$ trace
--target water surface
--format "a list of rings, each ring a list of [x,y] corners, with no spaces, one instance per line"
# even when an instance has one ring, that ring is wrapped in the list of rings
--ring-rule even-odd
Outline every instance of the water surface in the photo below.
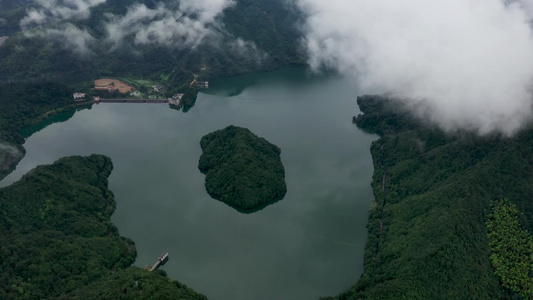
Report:
[[[358,112],[355,100],[357,92],[350,80],[339,78],[309,78],[304,69],[287,69],[271,73],[250,75],[211,82],[209,91],[199,94],[195,107],[185,114],[161,104],[101,104],[77,113],[65,123],[54,123],[29,137],[24,146],[28,152],[15,171],[3,180],[2,185],[10,184],[36,165],[51,163],[63,156],[74,155],[104,154],[112,157],[114,169],[109,179],[109,187],[115,194],[117,209],[112,218],[122,235],[134,239],[138,252],[136,266],[152,265],[163,250],[169,252],[170,260],[163,268],[169,275],[212,299],[311,299],[338,293],[356,283],[362,271],[368,207],[372,196],[370,184],[373,169],[369,148],[374,136],[361,131],[351,124],[351,117]],[[282,148],[281,158],[286,170],[287,193],[284,199],[253,214],[242,214],[207,195],[204,186],[204,176],[196,169],[201,151],[199,143],[201,136],[231,124],[244,127]]]

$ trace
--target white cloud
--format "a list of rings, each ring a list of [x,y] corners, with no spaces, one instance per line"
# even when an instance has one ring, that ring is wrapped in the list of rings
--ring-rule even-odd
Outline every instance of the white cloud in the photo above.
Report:
[[[505,4],[500,0],[408,0],[298,0],[300,6],[308,16],[305,26],[305,44],[308,50],[310,65],[315,68],[325,67],[334,68],[345,74],[354,75],[364,92],[390,93],[402,99],[416,112],[427,117],[445,129],[467,128],[483,134],[495,131],[511,135],[531,118],[531,89],[533,77],[533,42],[529,19],[533,1],[525,0]]]
[[[235,3],[231,0],[201,0],[195,1],[189,0],[179,1],[178,7],[171,7],[160,2],[155,8],[151,9],[143,4],[137,4],[130,7],[124,16],[117,16],[111,15],[106,25],[107,34],[108,34],[107,40],[116,46],[120,45],[126,38],[132,37],[135,44],[155,44],[180,47],[194,47],[201,43],[205,37],[214,34],[213,28],[218,26],[217,19],[222,13],[227,8]]]
[[[90,8],[105,2],[108,0],[35,0],[37,7],[27,10],[27,16],[22,19],[20,23],[21,26],[24,30],[30,26],[41,25],[45,23],[70,19],[75,18],[81,19],[86,18],[90,15]]]
[[[87,30],[77,28],[77,27],[70,23],[66,23],[57,28],[51,28],[35,31],[29,31],[24,34],[30,38],[36,36],[46,38],[52,38],[57,40],[61,42],[64,47],[71,50],[76,53],[82,56],[93,54],[88,46],[92,43],[96,41],[90,34]]]
[[[184,0],[180,1],[173,1],[159,2],[154,8],[150,8],[143,4],[134,4],[129,7],[125,15],[120,16],[108,14],[104,25],[107,35],[104,42],[110,44],[113,49],[121,46],[125,39],[132,39],[136,45],[152,44],[179,47],[194,47],[200,44],[207,36],[216,36],[216,32],[221,29],[218,20],[224,10],[235,4],[233,0]],[[61,38],[67,47],[72,49],[76,52],[84,55],[90,52],[87,46],[95,41],[88,31],[77,28],[67,20],[74,19],[80,19],[87,18],[90,14],[90,8],[108,0],[37,0],[38,7],[27,11],[27,15],[20,23],[23,30],[35,26],[34,30],[26,30],[25,35],[30,36]],[[58,23],[54,29],[37,26],[52,22]],[[58,22],[65,20],[65,23]]]
[[[27,15],[21,20],[20,24],[26,37],[36,37],[56,39],[61,42],[64,47],[71,50],[76,53],[83,56],[92,53],[88,46],[95,41],[92,35],[85,29],[80,29],[67,21],[74,19],[84,19],[90,17],[90,8],[103,3],[108,0],[35,0],[36,7],[27,10]],[[57,22],[53,26],[39,26]]]

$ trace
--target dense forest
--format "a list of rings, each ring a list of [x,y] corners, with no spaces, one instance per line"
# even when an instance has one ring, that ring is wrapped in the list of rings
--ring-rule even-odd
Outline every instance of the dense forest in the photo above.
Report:
[[[399,102],[379,96],[361,96],[357,101],[363,113],[352,120],[359,128],[381,135],[370,147],[375,169],[372,184],[375,200],[369,214],[368,235],[363,276],[353,287],[335,297],[339,299],[500,299],[531,299],[533,276],[533,128],[527,128],[512,137],[493,135],[479,136],[469,132],[445,132],[410,115]],[[0,36],[10,36],[0,48],[0,156],[0,179],[7,175],[23,156],[24,129],[45,120],[58,112],[76,109],[71,92],[90,89],[93,80],[100,77],[122,78],[166,85],[164,97],[185,91],[183,112],[194,107],[197,89],[188,85],[193,79],[208,80],[251,72],[272,70],[286,65],[303,63],[306,59],[299,49],[298,11],[276,0],[238,0],[223,13],[220,27],[213,28],[218,34],[217,42],[200,44],[193,47],[168,47],[163,45],[137,44],[131,39],[125,39],[121,47],[113,47],[103,41],[107,34],[102,24],[110,15],[124,16],[131,1],[109,0],[92,8],[89,18],[52,22],[42,25],[46,30],[64,30],[67,22],[96,38],[83,55],[66,46],[62,36],[43,36],[21,32],[20,22],[35,1],[0,1]],[[109,219],[116,205],[112,193],[107,188],[107,178],[112,168],[111,160],[102,156],[63,158],[52,165],[37,167],[12,186],[0,189],[0,299],[69,299],[120,298],[205,299],[181,283],[168,279],[163,271],[150,272],[131,266],[136,256],[134,242],[121,236]],[[245,129],[232,126],[205,136],[201,141],[203,153],[199,163],[199,170],[206,174],[206,190],[212,196],[244,212],[252,212],[284,197],[286,189],[279,148]],[[136,1],[154,9],[156,1],[144,0]],[[247,45],[246,51],[239,51],[239,43]]]
[[[6,80],[45,80],[77,85],[104,76],[122,77],[149,80],[168,86],[166,93],[170,95],[184,88],[191,80],[195,73],[201,79],[212,79],[251,72],[272,70],[288,64],[305,63],[304,56],[298,51],[298,41],[300,34],[296,26],[299,17],[298,11],[282,4],[282,0],[240,0],[225,10],[221,20],[222,28],[216,30],[218,35],[216,43],[203,43],[193,47],[181,47],[150,44],[143,45],[134,43],[131,39],[125,39],[119,48],[104,42],[107,33],[103,26],[109,15],[122,16],[127,13],[126,8],[136,3],[152,8],[157,4],[149,0],[132,3],[119,0],[109,0],[92,8],[90,18],[78,20],[66,20],[71,24],[88,32],[94,37],[93,44],[87,45],[88,49],[83,55],[65,46],[65,38],[43,37],[20,32],[19,22],[32,4],[2,4],[5,9],[0,12],[0,18],[6,23],[1,26],[11,36],[0,49],[0,78]],[[45,29],[54,30],[58,28],[64,31],[65,22],[45,24]],[[174,1],[157,1],[171,7]],[[247,47],[236,46],[239,41],[249,43]]]
[[[72,90],[68,87],[62,84],[47,82],[41,83],[6,83],[0,84],[0,179],[7,175],[24,155],[24,150],[22,146],[24,138],[21,134],[21,130],[31,125],[34,125],[59,112],[69,110],[73,111],[77,104],[72,101]]]
[[[60,108],[68,106],[73,106],[72,95],[72,89],[64,85],[50,82],[45,82],[41,83],[8,83],[0,84],[0,140],[21,144],[24,138],[19,134],[22,129],[37,122],[44,115]]]
[[[114,19],[125,16],[131,7],[143,4],[149,10],[165,4],[167,8],[174,8],[180,2],[144,0],[131,3],[120,0],[108,0],[91,8],[89,17],[85,19],[75,18],[46,23],[38,27],[21,31],[21,21],[34,6],[33,1],[0,1],[0,35],[10,36],[0,48],[0,80],[7,81],[58,82],[93,95],[93,80],[103,77],[119,78],[144,93],[154,85],[164,85],[167,89],[160,95],[167,98],[179,93],[185,94],[179,109],[186,113],[194,106],[198,90],[189,85],[194,79],[207,80],[253,72],[268,71],[291,64],[304,64],[305,60],[298,43],[301,34],[296,26],[301,14],[281,0],[240,0],[225,10],[217,26],[208,29],[214,32],[216,37],[196,45],[185,46],[158,43],[138,44],[129,36],[118,44],[108,42],[109,34],[104,26],[112,14]],[[67,36],[61,35],[72,31],[78,33]],[[110,95],[114,97],[124,97],[125,95]],[[43,34],[43,32],[55,32],[55,34]],[[83,47],[83,51],[75,47]]]
[[[520,213],[515,204],[507,199],[492,202],[492,211],[487,222],[489,245],[491,252],[491,261],[496,273],[499,277],[503,286],[527,299],[533,299],[533,235],[524,228],[520,223]]]
[[[150,272],[136,268],[128,267],[135,261],[136,251],[133,241],[120,236],[116,227],[111,223],[110,218],[116,205],[112,192],[107,189],[107,179],[112,169],[112,164],[109,158],[99,155],[92,155],[88,157],[71,157],[63,158],[51,165],[37,167],[11,186],[0,189],[0,211],[2,215],[0,222],[0,299],[43,299],[66,298],[90,299],[101,298],[114,299],[121,298],[182,299],[202,299],[206,298],[183,285],[167,278],[164,272]]]
[[[502,284],[493,266],[495,245],[488,235],[487,222],[501,214],[497,209],[493,213],[491,204],[505,198],[516,210],[513,215],[516,221],[525,232],[533,233],[533,129],[529,128],[510,138],[495,135],[479,136],[466,132],[446,133],[411,116],[403,110],[400,102],[377,96],[358,97],[358,103],[363,114],[353,118],[354,122],[362,129],[378,133],[381,138],[373,143],[371,149],[375,169],[372,182],[375,198],[375,204],[369,213],[368,236],[365,257],[364,274],[355,286],[335,298],[342,299],[396,299],[400,298],[417,299],[478,299],[519,298],[527,292],[511,289],[509,284]],[[525,282],[533,282],[533,272],[515,269],[521,265],[507,264],[510,273],[520,273]],[[512,239],[524,239],[517,242],[517,248],[522,249],[528,245],[527,234],[520,234]],[[491,229],[493,239],[498,233]]]
[[[263,138],[257,136],[247,129],[231,125],[221,130],[217,130],[202,137],[200,144],[203,152],[200,158],[198,167],[202,173],[206,174],[205,183],[206,190],[210,196],[227,204],[243,212],[253,212],[282,199],[286,193],[285,172],[280,158],[281,150]]]

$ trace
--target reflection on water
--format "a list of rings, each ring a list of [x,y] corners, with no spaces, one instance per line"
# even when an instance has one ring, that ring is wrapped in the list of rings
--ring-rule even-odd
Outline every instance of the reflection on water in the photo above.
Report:
[[[52,116],[44,121],[44,122],[33,125],[25,128],[21,130],[21,136],[25,138],[27,138],[43,129],[50,125],[55,123],[59,123],[68,121],[71,117],[73,117],[76,111],[74,110],[68,110],[70,111],[60,113]]]
[[[115,164],[108,183],[117,201],[117,209],[112,219],[122,234],[134,240],[138,250],[137,266],[151,265],[162,251],[168,251],[170,259],[163,268],[169,275],[212,299],[311,299],[338,293],[354,284],[362,272],[366,232],[367,213],[372,195],[370,184],[373,169],[369,148],[375,136],[364,133],[351,124],[351,117],[358,112],[355,101],[357,91],[348,80],[340,78],[309,78],[304,69],[287,69],[281,71],[222,80],[210,83],[210,90],[200,94],[194,108],[186,114],[178,113],[164,105],[103,104],[77,113],[66,122],[53,124],[31,136],[25,144],[27,153],[15,172],[2,181],[3,186],[13,181],[38,164],[51,163],[62,156],[98,153],[110,156]],[[197,168],[201,151],[199,143],[201,136],[231,124],[244,127],[282,148],[281,158],[286,171],[287,194],[282,201],[251,214],[243,214],[208,196],[204,187],[204,176]]]

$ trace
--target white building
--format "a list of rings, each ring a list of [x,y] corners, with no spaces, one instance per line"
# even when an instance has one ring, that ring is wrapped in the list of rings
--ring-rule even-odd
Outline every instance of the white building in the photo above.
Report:
[[[86,97],[86,93],[74,93],[73,96],[74,100],[84,99]]]

